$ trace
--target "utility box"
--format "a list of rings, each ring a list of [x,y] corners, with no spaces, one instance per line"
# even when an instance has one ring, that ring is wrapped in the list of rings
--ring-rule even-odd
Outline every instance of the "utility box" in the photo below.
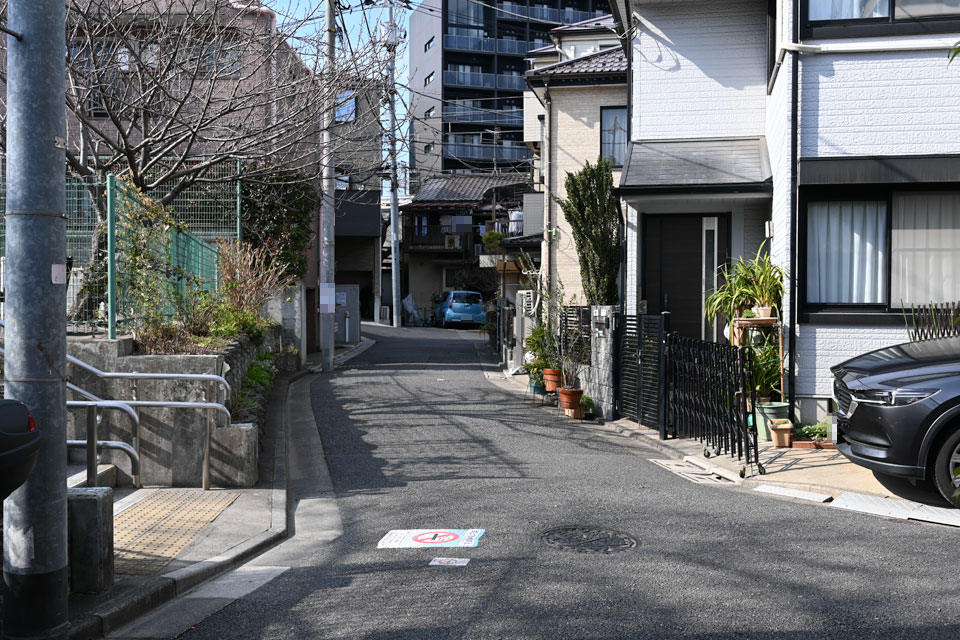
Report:
[[[335,343],[342,344],[354,344],[360,342],[361,338],[360,322],[359,285],[336,285],[335,330]]]

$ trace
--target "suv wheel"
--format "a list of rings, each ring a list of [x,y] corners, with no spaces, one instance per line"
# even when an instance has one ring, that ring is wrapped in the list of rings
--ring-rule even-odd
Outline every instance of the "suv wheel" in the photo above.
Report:
[[[960,479],[955,475],[960,466],[960,428],[951,434],[941,446],[936,458],[933,471],[934,480],[937,488],[943,497],[955,507],[960,507],[960,498],[953,496],[960,484]]]

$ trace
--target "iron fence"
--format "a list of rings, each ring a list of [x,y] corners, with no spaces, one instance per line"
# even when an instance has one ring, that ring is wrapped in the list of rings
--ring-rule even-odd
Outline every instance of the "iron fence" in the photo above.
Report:
[[[909,312],[905,312],[908,330],[911,341],[916,341],[947,337],[952,337],[960,335],[960,302],[943,302],[941,303],[930,303],[919,308],[911,308]]]
[[[591,365],[592,358],[591,339],[591,306],[564,306],[561,318],[560,336],[562,352],[570,357],[576,362],[586,365]]]
[[[754,409],[756,401],[753,379],[753,350],[747,347],[737,347],[669,334],[666,341],[667,370],[666,383],[666,412],[667,434],[674,437],[699,439],[706,446],[705,453],[716,455],[728,454],[748,464],[758,463],[758,444]]]

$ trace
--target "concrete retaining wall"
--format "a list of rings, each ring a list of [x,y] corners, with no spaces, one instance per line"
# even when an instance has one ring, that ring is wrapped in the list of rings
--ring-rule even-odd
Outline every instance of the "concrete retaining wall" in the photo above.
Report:
[[[132,355],[133,339],[70,339],[68,347],[71,354],[105,371],[204,374],[223,375],[231,385],[232,397],[227,398],[217,384],[193,381],[105,380],[74,366],[67,367],[72,382],[103,399],[218,402],[230,407],[238,394],[247,370],[259,353],[276,351],[279,344],[281,328],[274,325],[259,347],[245,340],[235,343],[221,355]],[[146,485],[184,487],[201,486],[204,433],[209,420],[211,429],[211,481],[213,485],[248,487],[256,484],[259,447],[256,425],[229,425],[225,417],[214,412],[191,409],[140,408],[141,481]],[[122,413],[107,411],[99,428],[99,439],[132,442],[129,420]],[[86,439],[85,414],[75,409],[68,418],[68,439]],[[102,455],[102,462],[115,464],[128,481],[131,470],[128,458],[120,452],[106,451]]]

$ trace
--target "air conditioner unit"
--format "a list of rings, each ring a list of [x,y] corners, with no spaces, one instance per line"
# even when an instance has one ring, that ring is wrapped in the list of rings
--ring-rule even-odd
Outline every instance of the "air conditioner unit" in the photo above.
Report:
[[[462,239],[461,235],[457,234],[444,234],[444,248],[449,249],[460,249],[462,246]]]
[[[536,312],[536,292],[533,290],[519,290],[517,293],[517,308],[527,317],[534,317]]]

